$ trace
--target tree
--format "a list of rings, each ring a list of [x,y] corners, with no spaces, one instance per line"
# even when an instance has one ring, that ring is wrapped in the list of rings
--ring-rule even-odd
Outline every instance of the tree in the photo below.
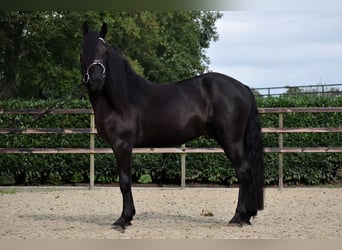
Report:
[[[18,96],[27,96],[37,98],[57,98],[66,95],[72,91],[76,85],[81,83],[79,60],[79,50],[81,38],[82,37],[79,31],[80,21],[80,17],[72,13],[54,12],[37,12],[34,18],[30,20],[27,26],[27,33],[24,40],[24,46],[25,50],[20,62],[19,82],[20,88],[18,91]]]
[[[16,89],[16,84],[18,65],[19,57],[21,53],[24,28],[30,16],[30,12],[22,12],[0,12],[0,28],[1,26],[0,35],[0,55],[1,53],[0,62],[0,81],[2,82],[1,86],[3,90],[2,95],[6,99],[15,95]]]
[[[58,12],[37,12],[1,12],[1,31],[0,36],[1,52],[3,60],[0,64],[0,70],[1,74],[0,83],[1,90],[0,95],[2,99],[6,99],[15,97],[32,98],[52,98],[62,96],[69,92],[73,85],[80,81],[78,60],[79,56],[79,42],[81,38],[80,32],[75,32],[76,27],[70,24],[75,20],[74,15],[68,15],[68,22],[64,22],[65,14]],[[77,23],[81,21],[77,19]]]
[[[137,72],[153,82],[164,82],[184,79],[204,72],[208,66],[209,60],[205,54],[205,49],[209,47],[210,42],[218,39],[215,26],[215,21],[222,16],[217,12],[191,12],[187,11],[161,12],[138,11],[134,12],[115,12],[103,11],[99,12],[55,11],[35,12],[0,12],[0,51],[1,55],[0,64],[0,98],[5,99],[14,97],[31,98],[59,98],[68,94],[81,82],[79,58],[81,39],[82,41],[81,25],[84,20],[89,20],[92,29],[98,30],[104,19],[109,25],[108,43],[118,48],[128,59]]]
[[[153,82],[163,82],[179,80],[203,73],[208,68],[209,60],[205,54],[205,49],[209,48],[210,42],[218,39],[215,24],[216,20],[223,15],[217,12],[180,11],[168,12],[160,12],[138,11],[136,12],[116,12],[112,17],[109,30],[110,34],[108,41],[121,50],[136,68],[137,71],[142,73],[146,78]]]
[[[295,86],[295,87],[288,86],[284,86],[288,89],[286,93],[288,95],[297,95],[303,93],[303,90],[299,87]]]

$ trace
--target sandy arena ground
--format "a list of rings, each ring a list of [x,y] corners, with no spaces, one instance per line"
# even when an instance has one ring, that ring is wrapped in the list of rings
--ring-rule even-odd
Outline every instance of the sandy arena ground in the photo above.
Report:
[[[238,188],[188,188],[184,189],[146,188],[134,188],[133,192],[137,213],[130,227],[123,233],[113,230],[110,224],[121,215],[122,200],[119,188],[96,188],[91,191],[84,188],[68,189],[41,188],[37,189],[21,189],[11,192],[7,189],[0,190],[0,239],[137,239],[182,239],[186,238],[195,239],[244,239],[248,238],[277,239],[342,239],[342,188],[297,188],[285,189],[281,191],[271,188],[265,189],[265,208],[254,220],[252,226],[236,227],[228,226],[228,222],[233,215],[236,207]],[[201,215],[203,209],[213,213],[212,217]]]

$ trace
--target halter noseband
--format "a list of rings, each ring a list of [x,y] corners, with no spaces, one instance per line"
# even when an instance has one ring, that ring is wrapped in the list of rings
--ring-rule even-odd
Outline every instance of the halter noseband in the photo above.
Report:
[[[102,62],[102,60],[97,60],[95,59],[87,68],[85,75],[83,77],[83,81],[84,83],[88,83],[90,79],[89,71],[92,66],[99,65],[101,66],[103,71],[102,73],[102,77],[105,78],[106,76],[106,69]],[[100,40],[104,43],[105,43],[104,39],[100,37],[99,40]]]
[[[106,76],[106,69],[101,60],[94,60],[88,67],[86,72],[83,78],[83,82],[86,83],[88,83],[90,79],[89,71],[92,66],[99,65],[101,66],[103,71],[102,73],[102,77],[105,78]]]

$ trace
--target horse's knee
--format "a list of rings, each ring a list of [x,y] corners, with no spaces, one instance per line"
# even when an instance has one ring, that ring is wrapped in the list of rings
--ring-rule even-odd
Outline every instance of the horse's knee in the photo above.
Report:
[[[124,175],[120,176],[120,178],[119,185],[120,183],[120,189],[122,193],[126,193],[130,190],[131,186],[131,182],[129,176],[125,175]]]

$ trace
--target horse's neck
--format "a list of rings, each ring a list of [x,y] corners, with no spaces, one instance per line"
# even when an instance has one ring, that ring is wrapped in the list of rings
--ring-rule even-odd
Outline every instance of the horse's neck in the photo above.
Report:
[[[110,109],[110,103],[102,91],[97,92],[91,91],[89,91],[89,98],[92,106],[94,110],[94,113],[97,114],[99,110]]]

